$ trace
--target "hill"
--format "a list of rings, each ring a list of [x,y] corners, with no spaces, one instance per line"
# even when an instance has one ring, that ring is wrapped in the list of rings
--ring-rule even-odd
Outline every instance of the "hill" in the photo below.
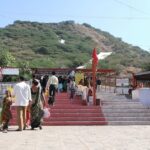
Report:
[[[111,68],[121,70],[127,67],[131,67],[144,68],[150,63],[150,53],[143,50],[139,47],[123,42],[121,38],[117,38],[107,32],[102,31],[93,27],[86,23],[82,24],[77,24],[73,21],[66,21],[58,23],[43,23],[24,21],[16,21],[11,25],[0,29],[0,50],[4,49],[9,51],[16,59],[16,62],[11,66],[19,66],[20,63],[28,63],[30,67],[76,67],[85,63],[89,61],[91,58],[92,49],[96,46],[98,50],[98,52],[102,51],[114,52],[106,59],[99,62],[99,67],[104,68]]]

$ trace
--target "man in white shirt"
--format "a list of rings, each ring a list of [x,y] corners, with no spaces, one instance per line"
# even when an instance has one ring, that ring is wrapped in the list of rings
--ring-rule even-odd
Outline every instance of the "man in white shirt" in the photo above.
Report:
[[[49,89],[49,95],[50,99],[49,100],[53,101],[51,102],[49,104],[51,103],[53,106],[53,104],[55,100],[55,96],[56,90],[58,86],[58,78],[56,76],[54,71],[53,70],[52,75],[48,80],[47,84],[46,89]]]
[[[30,87],[25,81],[24,77],[20,77],[20,82],[15,85],[14,87],[14,91],[15,99],[16,99],[15,104],[17,108],[17,117],[18,123],[19,129],[18,127],[17,131],[21,131],[26,128],[26,115],[27,107],[31,101],[31,91]]]

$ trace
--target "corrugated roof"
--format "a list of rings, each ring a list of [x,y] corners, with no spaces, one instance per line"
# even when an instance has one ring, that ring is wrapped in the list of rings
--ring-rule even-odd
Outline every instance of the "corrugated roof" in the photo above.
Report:
[[[144,81],[149,80],[150,82],[150,71],[148,71],[144,72],[136,73],[135,76],[136,80],[146,80]]]

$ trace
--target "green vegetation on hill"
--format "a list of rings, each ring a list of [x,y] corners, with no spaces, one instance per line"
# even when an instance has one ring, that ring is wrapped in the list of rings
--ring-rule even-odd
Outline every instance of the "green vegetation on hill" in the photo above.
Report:
[[[15,57],[15,63],[11,63],[11,66],[19,66],[20,63],[25,62],[29,63],[29,67],[76,67],[82,65],[90,60],[91,58],[92,49],[96,46],[99,52],[103,47],[107,51],[112,51],[113,53],[105,60],[100,61],[99,66],[101,68],[112,68],[121,70],[128,66],[132,66],[141,68],[148,69],[150,65],[150,54],[138,47],[123,42],[120,38],[116,38],[108,33],[94,28],[86,23],[82,25],[74,23],[74,21],[68,21],[57,23],[43,23],[24,21],[15,21],[14,24],[8,26],[0,29],[0,51],[7,50],[11,53],[12,57]],[[65,43],[61,43],[61,39],[65,41]]]

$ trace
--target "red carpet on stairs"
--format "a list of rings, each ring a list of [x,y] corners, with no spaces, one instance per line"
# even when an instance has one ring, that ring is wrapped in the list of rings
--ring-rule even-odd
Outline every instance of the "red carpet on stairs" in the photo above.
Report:
[[[88,106],[82,105],[82,101],[80,98],[76,97],[72,100],[70,100],[68,95],[66,94],[68,93],[58,93],[56,96],[54,106],[50,106],[50,110],[51,116],[43,121],[43,125],[50,126],[61,125],[59,126],[68,125],[107,125],[107,123],[101,110],[100,106]],[[12,107],[12,109],[13,119],[11,120],[10,125],[16,125],[16,112],[15,108]]]

